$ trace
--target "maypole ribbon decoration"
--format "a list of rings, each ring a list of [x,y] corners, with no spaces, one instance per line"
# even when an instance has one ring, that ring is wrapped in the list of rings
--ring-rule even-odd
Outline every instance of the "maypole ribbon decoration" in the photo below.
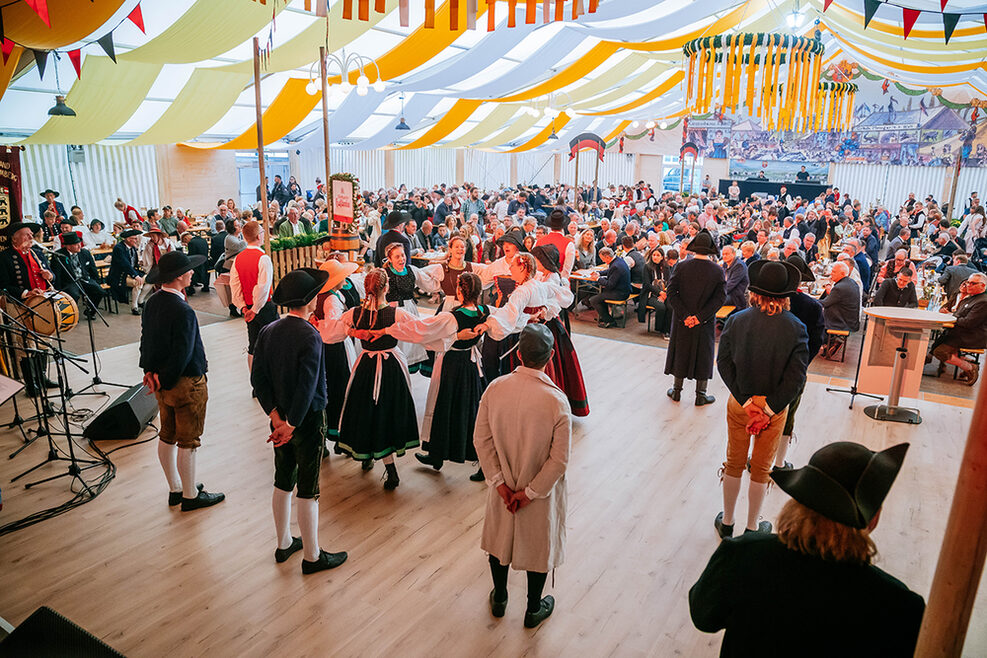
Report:
[[[815,106],[817,94],[813,93],[819,81],[824,47],[820,40],[787,34],[767,33],[741,33],[703,37],[691,40],[683,46],[683,68],[686,75],[686,106],[694,115],[728,111],[735,112],[742,104],[750,116],[760,118],[767,129],[801,132],[811,131],[816,123]],[[851,93],[841,90],[839,100],[845,100],[842,94]]]
[[[477,18],[483,14],[478,3],[484,2],[487,15],[487,31],[494,31],[496,26],[496,8],[497,0],[447,0],[449,5],[450,30],[455,31],[462,29],[460,20],[461,16],[465,18],[465,29],[476,30]],[[542,21],[546,23],[565,20],[567,14],[574,20],[584,13],[596,13],[600,0],[589,0],[588,7],[584,7],[584,0],[555,0],[555,12],[550,10],[550,0],[540,0],[543,4]],[[534,24],[536,20],[536,7],[538,0],[508,0],[508,18],[507,27],[517,27],[517,5],[521,5],[522,16],[525,24]],[[358,19],[365,21],[370,20],[370,0],[343,0],[343,18],[350,20],[355,18],[353,8],[354,2],[358,2]],[[425,14],[423,26],[428,29],[434,29],[437,12],[436,0],[423,0]],[[401,22],[402,27],[408,27],[409,3],[413,0],[400,0]],[[374,10],[383,14],[385,3],[381,0],[375,0]],[[571,3],[571,11],[566,12],[566,1]]]

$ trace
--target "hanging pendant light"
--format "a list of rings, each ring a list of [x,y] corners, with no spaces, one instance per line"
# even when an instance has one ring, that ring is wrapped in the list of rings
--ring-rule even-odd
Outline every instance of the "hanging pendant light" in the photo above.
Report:
[[[410,126],[406,123],[404,115],[404,94],[400,94],[401,106],[401,115],[399,123],[395,127],[396,130],[408,131],[411,130]]]
[[[554,119],[553,117],[552,126],[552,132],[548,138],[549,139],[554,140],[558,140],[559,138],[557,134],[556,133],[554,123]]]
[[[62,116],[73,117],[77,116],[75,111],[65,104],[65,97],[61,95],[55,96],[55,105],[48,110],[48,116]]]

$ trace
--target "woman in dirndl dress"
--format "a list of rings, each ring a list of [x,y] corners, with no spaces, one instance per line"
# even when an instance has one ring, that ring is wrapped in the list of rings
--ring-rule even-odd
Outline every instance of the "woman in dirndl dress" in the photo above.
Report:
[[[364,283],[366,294],[360,306],[343,313],[342,321],[349,329],[348,334],[360,340],[363,349],[350,376],[341,413],[337,445],[342,452],[363,463],[364,470],[372,470],[374,460],[379,459],[385,463],[386,477],[383,488],[391,491],[400,484],[394,458],[419,445],[418,424],[407,365],[395,338],[384,335],[383,329],[397,322],[406,322],[417,318],[403,310],[387,304],[385,300],[388,289],[388,275],[382,268],[376,268],[367,274]]]
[[[388,288],[386,300],[392,307],[398,307],[414,317],[421,317],[415,301],[415,289],[422,281],[419,269],[407,263],[407,256],[402,243],[394,242],[386,246],[384,269],[388,278]],[[417,373],[427,361],[426,350],[420,345],[401,341],[397,347],[404,355],[409,373]],[[426,368],[424,375],[429,377],[430,371]]]
[[[481,395],[485,387],[479,349],[480,333],[474,329],[486,321],[490,309],[477,303],[482,288],[480,280],[476,274],[465,272],[458,276],[456,298],[461,303],[455,309],[417,320],[397,323],[385,329],[386,334],[402,340],[425,343],[436,350],[435,370],[429,388],[421,433],[423,453],[416,453],[417,460],[439,471],[445,461],[460,463],[478,460],[473,443],[473,432]]]

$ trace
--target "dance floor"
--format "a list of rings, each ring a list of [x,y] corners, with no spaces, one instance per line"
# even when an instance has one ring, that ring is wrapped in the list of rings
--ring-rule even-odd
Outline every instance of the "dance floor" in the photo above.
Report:
[[[439,473],[420,467],[410,454],[397,463],[403,481],[394,493],[381,490],[382,466],[364,474],[357,463],[333,455],[323,464],[320,537],[325,549],[349,551],[349,562],[334,571],[302,577],[298,556],[279,566],[273,560],[274,536],[270,505],[273,464],[264,415],[250,396],[245,359],[245,332],[240,322],[221,322],[202,328],[210,365],[208,418],[198,461],[198,480],[229,497],[218,507],[184,514],[165,504],[166,489],[153,442],[114,453],[117,477],[100,497],[79,509],[0,538],[0,616],[17,625],[39,606],[47,604],[129,656],[406,655],[716,656],[720,637],[696,632],[688,617],[687,592],[718,543],[711,523],[721,504],[717,472],[724,455],[726,390],[717,378],[710,385],[718,403],[697,409],[686,394],[678,405],[665,397],[664,349],[582,335],[573,337],[586,377],[592,414],[576,420],[568,480],[567,559],[545,588],[558,600],[554,616],[533,632],[523,628],[524,576],[512,572],[507,616],[492,618],[486,599],[491,586],[486,558],[479,548],[485,486],[467,481],[472,466],[449,464]],[[931,583],[971,415],[971,409],[918,400],[925,421],[919,427],[877,422],[864,416],[862,399],[849,411],[847,397],[810,382],[798,413],[798,442],[788,457],[800,466],[817,447],[834,440],[857,440],[877,450],[905,440],[913,444],[874,536],[880,552],[878,564],[926,597]],[[3,504],[0,525],[69,498],[67,478],[26,491],[8,480],[45,457],[47,446],[35,443],[13,460],[0,459]],[[139,382],[136,343],[101,352],[104,380]],[[980,587],[964,655],[987,656],[987,589]],[[772,520],[787,496],[773,488],[765,505],[765,518]],[[4,456],[21,445],[18,432],[2,430],[0,451]],[[427,380],[412,376],[417,402],[423,406]],[[101,398],[76,398],[76,407],[99,407]],[[58,474],[65,466],[46,465],[38,474]],[[11,418],[10,403],[0,408],[0,422]],[[771,622],[767,619],[764,642],[770,643]],[[105,451],[122,444],[101,443]]]

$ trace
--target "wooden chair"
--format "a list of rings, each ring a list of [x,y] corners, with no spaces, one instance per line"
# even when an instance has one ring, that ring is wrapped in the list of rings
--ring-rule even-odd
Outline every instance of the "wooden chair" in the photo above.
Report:
[[[119,313],[118,302],[113,296],[110,291],[110,286],[106,283],[102,283],[100,286],[104,293],[103,299],[106,301],[106,309],[108,313]]]
[[[850,332],[846,330],[827,329],[826,358],[829,360],[835,360],[836,355],[839,354],[839,361],[844,363],[846,346]]]
[[[959,348],[958,355],[962,359],[966,354],[973,358],[969,359],[979,365],[981,355],[985,354],[985,349],[975,348]],[[954,366],[953,380],[957,380],[959,374],[959,370],[958,366]]]
[[[638,297],[640,293],[632,293],[626,300],[605,300],[605,303],[610,306],[611,314],[618,323],[618,327],[624,328],[626,324],[627,305],[632,301]],[[614,312],[618,309],[620,309],[619,318]]]

